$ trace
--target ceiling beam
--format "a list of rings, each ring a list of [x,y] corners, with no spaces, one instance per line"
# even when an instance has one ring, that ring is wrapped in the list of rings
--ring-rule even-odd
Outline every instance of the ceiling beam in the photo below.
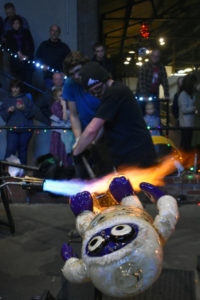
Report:
[[[129,18],[129,20],[139,20],[144,21],[142,20],[156,21],[160,22],[172,20],[174,21],[185,20],[191,21],[192,20],[199,20],[199,18],[185,18],[187,17],[177,18],[173,17],[163,18],[145,17],[141,17],[139,18],[137,17],[132,17],[134,18]],[[126,21],[126,17],[115,17],[113,18],[105,18],[104,21]]]
[[[150,0],[152,7],[152,9],[154,13],[154,17],[158,18],[156,17],[158,17],[157,11],[155,5],[154,0]]]
[[[122,56],[124,44],[125,39],[130,18],[132,12],[132,8],[134,4],[135,0],[128,0],[128,4],[126,9],[124,21],[124,25],[122,37],[120,48],[120,56]]]
[[[116,12],[120,10],[126,9],[128,5],[123,6],[118,8],[112,9],[114,10],[107,11],[103,13],[102,12],[102,17],[104,20],[104,16],[108,14]],[[150,0],[137,0],[139,1],[135,1],[134,5],[141,4],[139,3],[145,2]]]

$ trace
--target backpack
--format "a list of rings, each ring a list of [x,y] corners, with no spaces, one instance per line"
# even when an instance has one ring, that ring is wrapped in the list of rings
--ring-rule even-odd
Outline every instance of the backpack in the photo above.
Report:
[[[174,96],[173,102],[172,105],[172,113],[175,119],[178,119],[179,117],[179,111],[178,98],[179,94],[177,92]]]

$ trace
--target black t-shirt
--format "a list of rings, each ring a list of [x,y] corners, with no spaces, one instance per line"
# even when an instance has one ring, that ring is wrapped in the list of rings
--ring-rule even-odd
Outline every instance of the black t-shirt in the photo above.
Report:
[[[140,109],[130,89],[124,85],[118,82],[114,82],[105,92],[102,102],[96,114],[96,117],[106,120],[105,127],[105,132],[107,136],[108,144],[113,156],[115,164],[137,164],[143,164],[144,161],[148,161],[155,157],[155,151],[149,131],[148,131]]]

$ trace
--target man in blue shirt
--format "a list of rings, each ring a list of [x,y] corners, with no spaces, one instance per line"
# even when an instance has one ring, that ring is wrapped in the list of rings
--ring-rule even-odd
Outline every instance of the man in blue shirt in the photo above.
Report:
[[[70,111],[70,116],[72,128],[76,140],[75,147],[81,134],[90,122],[94,117],[101,103],[100,100],[93,96],[85,90],[81,83],[80,73],[84,64],[90,60],[88,58],[83,56],[80,52],[72,52],[65,58],[63,66],[65,75],[69,76],[65,82],[63,92],[63,99],[67,100]],[[93,146],[93,150],[90,151],[89,160],[97,176],[103,175],[112,169],[109,163],[109,157],[105,143],[103,137],[98,140],[97,145]],[[79,171],[82,173],[77,176],[85,177],[84,171]],[[78,158],[76,161],[80,165],[82,160]]]
[[[67,56],[64,61],[64,72],[68,77],[65,82],[63,92],[63,97],[68,103],[70,111],[70,116],[72,125],[72,129],[77,140],[81,134],[81,133],[89,123],[95,115],[98,108],[100,104],[100,100],[94,97],[85,90],[81,84],[80,72],[84,64],[89,61],[87,57],[82,56],[80,52],[73,52]]]

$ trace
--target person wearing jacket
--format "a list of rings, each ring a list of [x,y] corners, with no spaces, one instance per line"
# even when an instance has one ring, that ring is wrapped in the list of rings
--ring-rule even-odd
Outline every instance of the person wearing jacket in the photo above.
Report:
[[[28,60],[32,60],[34,56],[33,57],[34,51],[34,44],[32,36],[29,30],[23,28],[23,22],[21,17],[17,15],[12,18],[12,30],[8,31],[5,37],[5,43],[8,50],[13,54],[10,58],[10,67],[11,71],[15,76],[23,81],[25,81],[31,83],[32,79],[32,71],[33,73],[32,65],[27,63]],[[14,56],[17,55],[17,57]]]
[[[44,69],[44,75],[45,85],[47,89],[51,88],[52,82],[52,73],[48,70],[48,66],[56,71],[62,71],[62,64],[65,58],[71,51],[68,45],[63,42],[59,38],[61,31],[60,27],[57,25],[51,25],[50,28],[50,38],[47,40],[42,42],[37,50],[36,55],[37,60],[39,60],[44,66],[43,71]]]
[[[33,118],[35,114],[35,106],[31,100],[22,93],[22,83],[18,80],[12,80],[10,87],[11,94],[8,98],[4,100],[0,110],[0,114],[5,122],[7,127],[8,126],[12,129],[7,131],[7,146],[6,150],[5,159],[12,155],[16,155],[18,152],[18,156],[22,164],[26,164],[27,160],[27,152],[28,144],[33,133],[26,129],[17,128],[15,130],[14,127],[29,127],[33,126]]]
[[[181,140],[180,145],[181,149],[187,151],[191,150],[191,146],[193,131],[192,127],[194,126],[194,122],[196,109],[195,104],[195,98],[197,79],[195,75],[193,74],[185,76],[182,84],[181,91],[178,97],[179,113],[179,126],[183,128],[181,132]]]

